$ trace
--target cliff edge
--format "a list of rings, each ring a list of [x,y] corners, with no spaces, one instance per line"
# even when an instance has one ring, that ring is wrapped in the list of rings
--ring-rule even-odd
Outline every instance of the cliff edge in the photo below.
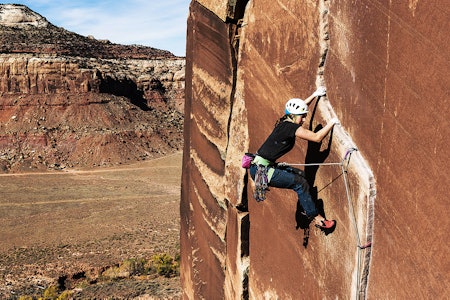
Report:
[[[448,246],[444,236],[450,228],[448,220],[437,214],[446,211],[446,187],[449,182],[446,167],[449,126],[448,115],[449,53],[439,50],[439,45],[450,43],[442,24],[448,24],[448,6],[420,1],[397,3],[326,1],[220,1],[198,0],[191,2],[188,20],[184,146],[181,207],[181,277],[185,299],[329,299],[444,298],[448,293]],[[304,223],[296,205],[296,194],[288,190],[270,189],[266,201],[257,203],[252,197],[254,184],[240,164],[244,152],[255,152],[270,132],[275,122],[283,113],[284,102],[293,97],[305,98],[320,85],[327,86],[327,96],[313,103],[313,110],[307,120],[309,129],[318,130],[330,117],[338,117],[342,125],[320,144],[301,142],[283,160],[297,164],[303,164],[317,204],[328,218],[338,220],[334,232],[326,234]]]
[[[163,156],[180,150],[183,143],[184,75],[185,59],[174,55],[167,51],[138,45],[121,45],[82,36],[51,24],[43,17],[22,5],[0,4],[0,172],[43,170],[114,165]]]

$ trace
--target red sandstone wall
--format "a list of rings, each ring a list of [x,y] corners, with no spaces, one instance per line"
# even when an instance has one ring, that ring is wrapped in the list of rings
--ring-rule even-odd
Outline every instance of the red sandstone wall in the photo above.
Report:
[[[181,218],[182,281],[185,299],[263,299],[290,299],[367,298],[371,299],[444,298],[448,293],[448,245],[443,236],[450,227],[444,213],[447,205],[445,187],[449,184],[446,170],[448,121],[449,53],[436,45],[449,45],[445,31],[448,26],[448,5],[413,1],[407,3],[328,1],[249,1],[244,14],[245,1],[236,1],[236,5],[225,8],[216,1],[192,1],[188,23],[185,124],[185,142],[182,185]],[[282,113],[285,101],[292,97],[307,97],[320,84],[326,84],[328,96],[314,104],[314,112],[308,120],[311,130],[323,124],[335,114],[343,124],[321,145],[302,142],[283,160],[291,162],[339,162],[348,147],[355,146],[360,150],[352,155],[347,175],[351,207],[348,202],[342,171],[339,167],[305,168],[313,190],[327,217],[336,219],[338,223],[335,231],[327,235],[312,227],[308,236],[299,222],[294,192],[271,189],[265,202],[257,203],[252,199],[252,185],[239,165],[242,152],[256,151]],[[356,246],[360,244],[373,240],[373,247],[361,250]]]
[[[185,130],[185,141],[182,186],[181,217],[181,245],[183,256],[181,263],[184,294],[187,299],[194,299],[200,297],[207,299],[223,299],[224,295],[226,246],[225,237],[227,221],[226,201],[223,197],[223,185],[222,178],[225,174],[225,166],[223,156],[226,152],[226,145],[231,106],[230,97],[233,77],[227,27],[220,19],[196,2],[192,2],[188,21],[187,56],[191,58],[187,61],[186,76],[190,78],[186,83],[186,98],[189,102],[185,107],[185,117],[189,130]]]
[[[450,42],[448,34],[450,6],[448,1],[359,1],[352,3],[345,1],[332,1],[330,9],[330,49],[327,61],[325,76],[334,108],[373,168],[377,183],[377,194],[375,206],[374,240],[372,266],[370,271],[368,295],[370,299],[404,299],[408,298],[443,299],[449,296],[449,244],[446,236],[450,227],[447,217],[449,176],[448,172],[449,122],[450,52],[446,49]]]

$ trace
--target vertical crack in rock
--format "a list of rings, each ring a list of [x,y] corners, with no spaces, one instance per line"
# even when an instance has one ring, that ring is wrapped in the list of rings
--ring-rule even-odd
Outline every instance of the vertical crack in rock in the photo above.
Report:
[[[245,10],[248,0],[230,0],[228,4],[228,14],[226,22],[229,24],[229,41],[233,78],[230,99],[231,104],[227,131],[229,135],[227,143],[227,153],[233,152],[228,147],[237,148],[237,141],[235,135],[243,136],[239,132],[243,130],[243,124],[235,121],[241,119],[245,111],[245,104],[241,92],[242,87],[238,85],[239,73],[238,75],[239,47]],[[236,268],[236,278],[239,278],[240,284],[230,289],[228,296],[234,298],[238,296],[241,299],[249,299],[248,275],[249,271],[249,241],[250,221],[247,206],[247,194],[246,183],[248,179],[246,174],[242,188],[236,193],[241,198],[236,200],[235,212],[228,214],[236,218],[237,242],[237,246],[234,264]],[[228,171],[231,167],[230,165],[227,170],[232,177],[234,172]],[[242,153],[241,150],[236,153]],[[231,192],[226,194],[232,195]]]
[[[359,152],[355,153],[347,170],[352,176],[356,177],[356,181],[359,185],[359,190],[354,191],[350,197],[354,207],[354,211],[349,210],[349,218],[354,218],[356,229],[363,232],[355,232],[357,244],[355,255],[356,264],[352,282],[352,298],[357,299],[365,299],[367,291],[372,249],[372,240],[374,217],[374,203],[376,196],[376,188],[373,173]],[[319,4],[320,17],[319,24],[319,30],[320,60],[318,66],[316,81],[316,86],[326,86],[325,76],[326,60],[330,45],[329,26],[328,17],[330,9],[330,1],[326,0],[321,0]],[[344,130],[340,125],[333,132],[335,142],[341,157],[343,157],[348,149],[356,147],[350,136]],[[326,119],[337,116],[326,96],[318,103],[318,108]],[[365,242],[360,241],[361,238],[365,238]]]

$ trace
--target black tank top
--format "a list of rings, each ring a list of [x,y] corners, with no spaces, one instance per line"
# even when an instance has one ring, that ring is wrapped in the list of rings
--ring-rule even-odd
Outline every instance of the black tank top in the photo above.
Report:
[[[296,130],[300,127],[300,124],[284,121],[277,125],[269,136],[257,152],[258,155],[264,158],[273,162],[276,162],[276,160],[288,152],[294,147],[296,138],[295,134]]]

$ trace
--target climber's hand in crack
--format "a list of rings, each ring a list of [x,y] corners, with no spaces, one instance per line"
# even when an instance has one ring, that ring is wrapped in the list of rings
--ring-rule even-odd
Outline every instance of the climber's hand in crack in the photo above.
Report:
[[[326,88],[322,86],[321,86],[319,87],[318,87],[316,91],[313,94],[314,97],[324,96],[326,93]]]
[[[340,122],[338,118],[333,118],[328,122],[335,125],[341,125]]]
[[[324,96],[326,93],[326,88],[323,86],[319,86],[316,91],[312,93],[309,97],[304,100],[304,102],[308,105],[316,98],[322,96]]]

